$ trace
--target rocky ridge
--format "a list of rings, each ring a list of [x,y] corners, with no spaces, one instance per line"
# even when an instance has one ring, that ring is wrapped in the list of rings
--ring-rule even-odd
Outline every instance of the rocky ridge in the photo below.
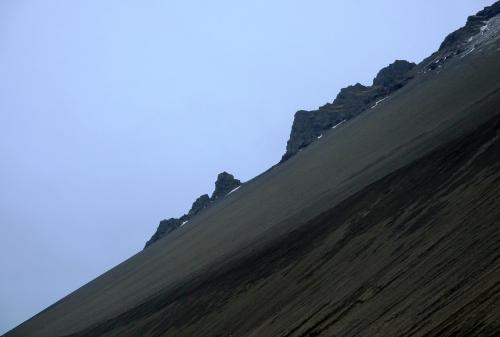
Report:
[[[476,52],[489,45],[499,37],[500,23],[500,0],[473,15],[468,17],[466,24],[446,37],[437,51],[417,65],[408,61],[398,60],[379,71],[371,86],[365,86],[359,83],[342,89],[334,101],[311,111],[300,110],[295,113],[289,140],[286,147],[286,151],[281,160],[283,162],[322,136],[323,132],[355,117],[369,108],[377,104],[404,85],[419,73],[427,73],[433,71],[439,72],[445,63],[455,57],[465,57],[471,53]]]
[[[210,199],[212,201],[222,198],[241,185],[240,181],[234,178],[234,176],[226,172],[223,172],[219,174],[215,183],[215,189]]]
[[[146,242],[145,247],[146,248],[150,245],[166,235],[186,224],[192,217],[211,205],[215,201],[224,197],[236,189],[241,185],[241,181],[234,178],[234,176],[224,171],[218,175],[215,185],[215,189],[210,198],[207,194],[203,194],[194,201],[191,208],[188,213],[183,215],[179,218],[172,218],[161,220],[156,231],[148,241]]]
[[[281,160],[282,162],[288,159],[295,154],[301,149],[307,146],[320,137],[324,131],[331,128],[335,128],[337,125],[355,117],[365,110],[375,105],[392,93],[405,85],[410,79],[414,77],[414,70],[417,64],[402,60],[396,60],[395,62],[379,71],[371,86],[365,86],[359,83],[342,89],[332,103],[328,103],[320,107],[316,110],[310,111],[301,110],[296,112],[292,126],[291,134],[286,147],[286,151]]]

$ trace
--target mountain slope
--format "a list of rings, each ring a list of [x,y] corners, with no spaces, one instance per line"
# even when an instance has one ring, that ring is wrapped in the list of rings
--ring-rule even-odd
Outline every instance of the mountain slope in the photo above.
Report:
[[[499,183],[500,47],[496,15],[488,21],[489,32],[473,38],[474,50],[442,61],[432,69],[419,64],[415,77],[380,104],[332,130],[300,152],[205,210],[187,224],[76,291],[10,332],[6,336],[290,336],[495,336],[500,328],[499,267]]]
[[[462,139],[449,143],[423,158],[370,185],[327,211],[312,219],[296,230],[271,242],[261,250],[153,298],[130,311],[72,336],[130,335],[145,336],[352,336],[496,336],[500,328],[500,190],[500,115]]]

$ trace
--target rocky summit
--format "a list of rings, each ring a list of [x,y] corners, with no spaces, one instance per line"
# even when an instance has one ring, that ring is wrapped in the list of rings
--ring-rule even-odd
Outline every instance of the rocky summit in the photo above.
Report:
[[[286,147],[286,151],[281,160],[283,162],[295,154],[301,149],[307,146],[319,137],[320,138],[323,132],[355,117],[392,93],[405,85],[410,79],[414,77],[414,70],[417,64],[402,60],[396,60],[395,62],[379,71],[371,86],[365,86],[359,83],[342,89],[332,103],[328,103],[316,110],[310,111],[301,110],[296,112],[293,123],[289,139]]]
[[[232,174],[224,171],[218,175],[215,184],[215,189],[210,198],[207,194],[203,194],[194,201],[191,208],[188,213],[183,215],[179,218],[172,218],[160,221],[156,231],[146,243],[145,248],[175,230],[187,223],[191,218],[209,206],[216,201],[226,196],[237,188],[242,184],[240,180],[234,178]]]

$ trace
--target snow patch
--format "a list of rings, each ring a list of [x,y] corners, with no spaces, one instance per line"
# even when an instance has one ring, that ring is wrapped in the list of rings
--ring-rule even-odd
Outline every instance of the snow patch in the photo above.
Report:
[[[240,188],[242,186],[239,186],[235,188],[227,193],[227,195],[228,195],[234,192]]]
[[[187,220],[183,222],[182,223],[180,226],[181,227],[185,225],[185,224],[189,222],[189,220]]]
[[[471,53],[476,49],[474,48],[471,49],[471,50],[461,56],[461,58],[463,58]]]
[[[381,99],[375,102],[375,104],[370,108],[372,109],[388,98],[389,96],[386,97]]]
[[[319,139],[323,137],[323,134],[322,134],[318,136],[317,139]]]
[[[331,129],[334,129],[345,122],[346,122],[346,120],[342,120],[342,121],[333,126]]]

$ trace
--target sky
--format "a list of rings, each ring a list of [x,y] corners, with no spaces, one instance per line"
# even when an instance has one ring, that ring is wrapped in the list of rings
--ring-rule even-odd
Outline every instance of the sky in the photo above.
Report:
[[[420,1],[382,0],[333,1],[255,0],[249,1],[135,0],[0,0],[0,334],[14,327],[54,302],[142,249],[161,219],[183,215],[199,195],[212,192],[217,174],[226,170],[245,182],[278,162],[285,149],[295,110],[314,109],[334,99],[340,88],[356,83],[370,84],[377,71],[399,58],[417,62],[434,52],[446,35],[464,24],[467,17],[494,1],[464,0],[426,0]]]

